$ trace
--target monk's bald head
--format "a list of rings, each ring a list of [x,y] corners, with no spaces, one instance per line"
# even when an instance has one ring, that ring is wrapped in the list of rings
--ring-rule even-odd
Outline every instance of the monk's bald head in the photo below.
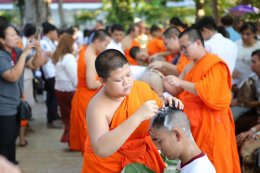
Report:
[[[187,35],[190,42],[192,42],[192,43],[198,40],[200,40],[201,43],[204,47],[204,40],[201,34],[197,29],[193,28],[189,28],[185,30],[181,33],[180,32],[179,39]]]
[[[107,31],[106,33],[106,30],[102,29],[101,29],[100,30],[96,30],[93,37],[93,42],[96,40],[104,41],[107,37],[111,37],[110,36]]]
[[[126,64],[128,64],[128,62],[124,55],[119,51],[115,49],[107,49],[97,56],[96,60],[95,61],[95,65],[96,71],[99,77],[102,78],[106,80],[109,76],[111,71],[121,68]]]
[[[169,38],[173,36],[174,36],[178,37],[180,33],[179,29],[175,27],[170,27],[167,29],[166,30],[163,34],[165,38]]]

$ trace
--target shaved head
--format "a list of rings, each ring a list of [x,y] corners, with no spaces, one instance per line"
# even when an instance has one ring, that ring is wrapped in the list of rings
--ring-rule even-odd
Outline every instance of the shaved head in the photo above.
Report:
[[[169,38],[173,36],[173,35],[177,37],[179,36],[180,32],[178,28],[174,27],[169,27],[163,34],[165,38]]]

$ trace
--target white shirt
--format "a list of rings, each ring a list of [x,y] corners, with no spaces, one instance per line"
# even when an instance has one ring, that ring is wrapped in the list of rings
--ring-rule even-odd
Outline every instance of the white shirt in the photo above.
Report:
[[[189,163],[180,169],[180,173],[216,173],[216,171],[213,165],[210,161],[206,155],[205,153],[204,156],[197,158],[193,160]]]
[[[218,55],[227,65],[231,73],[233,72],[235,65],[237,57],[237,47],[235,43],[229,39],[228,39],[224,37],[219,33],[217,33],[213,35],[209,40],[205,41],[205,47],[208,52]]]
[[[238,78],[234,80],[234,84],[235,83],[239,85],[240,85],[243,80],[247,79],[247,78],[251,73],[251,64],[250,66],[251,60],[251,56],[252,52],[258,49],[260,49],[260,42],[258,41],[251,47],[245,47],[243,46],[243,42],[242,40],[238,40],[236,43],[238,48],[237,62],[236,63],[235,69],[239,72],[239,76]]]
[[[46,64],[42,66],[43,74],[44,72],[44,77],[47,79],[54,77],[55,77],[55,68],[53,63],[52,62],[51,57],[46,57],[49,59],[47,63]],[[46,51],[52,52],[53,54],[54,50],[55,52],[56,46],[48,37],[44,36],[41,40],[40,42],[41,48],[43,52]]]
[[[56,73],[55,80],[55,89],[59,91],[65,91],[67,92],[74,91],[77,84],[77,64],[76,59],[73,55],[69,53],[64,55],[63,59],[60,59],[55,66]]]
[[[122,47],[122,43],[121,42],[117,43],[116,43],[112,38],[110,42],[107,46],[107,49],[115,49],[119,51],[124,54],[123,48]]]

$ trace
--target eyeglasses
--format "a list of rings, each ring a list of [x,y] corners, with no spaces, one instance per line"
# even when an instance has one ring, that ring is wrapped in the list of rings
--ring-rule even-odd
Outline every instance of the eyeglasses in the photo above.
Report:
[[[187,48],[191,46],[193,43],[188,43],[190,44],[180,46],[180,50],[181,52],[185,52],[186,53],[187,52]]]

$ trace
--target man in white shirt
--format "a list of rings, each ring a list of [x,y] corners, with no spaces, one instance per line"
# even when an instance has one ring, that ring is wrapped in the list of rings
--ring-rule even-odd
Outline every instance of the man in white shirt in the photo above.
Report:
[[[150,132],[151,137],[153,141],[156,145],[159,150],[171,160],[179,159],[181,162],[180,169],[179,167],[181,173],[217,173],[214,167],[210,161],[205,153],[201,151],[195,142],[191,133],[189,122],[186,114],[182,111],[172,107],[167,106],[158,110],[158,114],[153,118],[151,125]]]
[[[237,55],[237,48],[236,44],[229,39],[224,37],[219,33],[217,31],[217,26],[213,18],[208,16],[206,16],[199,20],[197,24],[197,28],[201,33],[205,41],[205,47],[208,52],[212,53],[217,55],[225,61],[228,66],[231,73],[231,75],[233,71],[235,66]]]
[[[43,74],[45,79],[45,88],[47,92],[46,104],[47,108],[47,127],[50,128],[62,128],[61,124],[59,122],[58,108],[57,101],[55,95],[55,91],[54,87],[55,83],[55,67],[52,61],[51,57],[56,48],[55,42],[58,38],[57,28],[53,25],[48,22],[44,22],[43,24],[42,22],[43,33],[44,35],[40,42],[41,48],[43,52],[45,52],[46,57],[44,58],[48,58],[48,62],[44,65],[42,67]]]
[[[107,49],[115,49],[119,51],[124,54],[124,52],[122,46],[122,41],[124,37],[124,35],[125,35],[123,26],[119,24],[113,24],[110,29],[111,38],[112,38],[109,44],[108,43]]]

